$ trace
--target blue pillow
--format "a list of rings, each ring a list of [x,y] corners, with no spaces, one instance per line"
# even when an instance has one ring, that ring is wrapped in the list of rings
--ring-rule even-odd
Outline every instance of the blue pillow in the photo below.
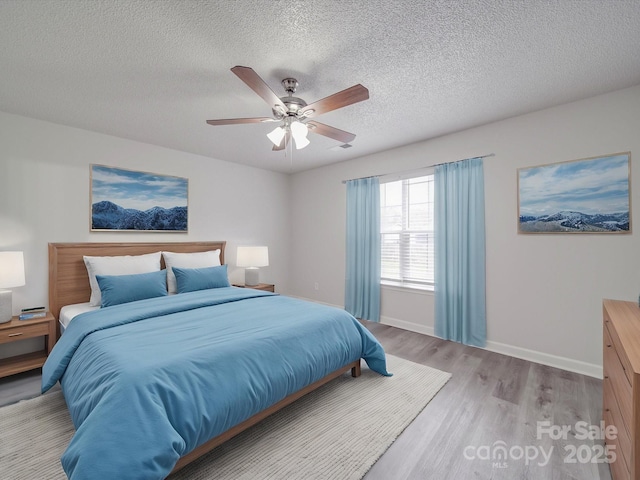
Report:
[[[183,293],[200,290],[226,287],[230,287],[227,271],[227,265],[213,267],[189,269],[173,267],[173,271],[176,277],[177,289],[177,293]]]
[[[101,294],[101,307],[105,307],[151,298],[163,296],[167,296],[166,273],[165,269],[155,272],[127,275],[97,275],[96,278],[100,288]]]

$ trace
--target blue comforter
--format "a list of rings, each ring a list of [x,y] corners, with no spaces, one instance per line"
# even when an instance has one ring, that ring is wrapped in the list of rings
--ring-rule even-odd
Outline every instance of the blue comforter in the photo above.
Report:
[[[256,290],[229,287],[145,300],[106,308],[76,317],[55,346],[43,368],[42,388],[44,392],[60,381],[76,432],[61,460],[64,470],[71,479],[163,479],[170,473],[178,459],[203,443],[333,371],[363,357],[370,368],[387,376],[384,351],[375,338],[354,318],[342,310]]]

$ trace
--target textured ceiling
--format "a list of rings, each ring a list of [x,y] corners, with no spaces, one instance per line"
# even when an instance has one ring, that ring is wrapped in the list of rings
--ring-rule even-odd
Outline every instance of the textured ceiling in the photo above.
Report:
[[[217,1],[191,0],[0,0],[0,110],[207,156],[283,172],[295,172],[333,163],[629,86],[640,84],[640,0],[505,0],[501,1],[353,0],[221,0]],[[235,65],[251,66],[278,95],[285,95],[279,81],[291,75],[301,83],[296,95],[310,103],[360,82],[370,90],[370,99],[318,117],[321,122],[357,134],[351,149],[341,149],[336,141],[310,133],[311,145],[300,151],[273,152],[266,135],[275,124],[208,126],[206,119],[271,116],[268,105],[229,71]]]

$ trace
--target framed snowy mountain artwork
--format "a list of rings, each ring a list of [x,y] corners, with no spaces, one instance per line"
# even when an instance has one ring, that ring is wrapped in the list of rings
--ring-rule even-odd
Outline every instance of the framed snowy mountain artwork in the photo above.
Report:
[[[136,171],[93,164],[90,168],[90,177],[91,231],[135,231],[158,232],[175,232],[188,233],[188,179],[184,178]]]
[[[630,180],[631,156],[630,152],[602,156],[518,169],[518,233],[630,233]]]

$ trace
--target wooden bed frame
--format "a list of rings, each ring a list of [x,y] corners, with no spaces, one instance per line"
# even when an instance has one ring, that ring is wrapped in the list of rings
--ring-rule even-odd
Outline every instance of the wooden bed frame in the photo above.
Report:
[[[83,259],[83,255],[94,256],[138,255],[163,251],[186,253],[200,252],[220,249],[220,262],[224,265],[225,241],[216,242],[144,243],[49,243],[49,309],[57,320],[61,309],[65,305],[88,302],[90,295],[89,279]],[[299,391],[292,394],[275,404],[198,447],[178,460],[172,473],[178,470],[245,430],[298,399],[350,370],[353,377],[358,377],[361,373],[360,359],[350,364],[346,365]],[[58,324],[58,336],[60,335]]]

